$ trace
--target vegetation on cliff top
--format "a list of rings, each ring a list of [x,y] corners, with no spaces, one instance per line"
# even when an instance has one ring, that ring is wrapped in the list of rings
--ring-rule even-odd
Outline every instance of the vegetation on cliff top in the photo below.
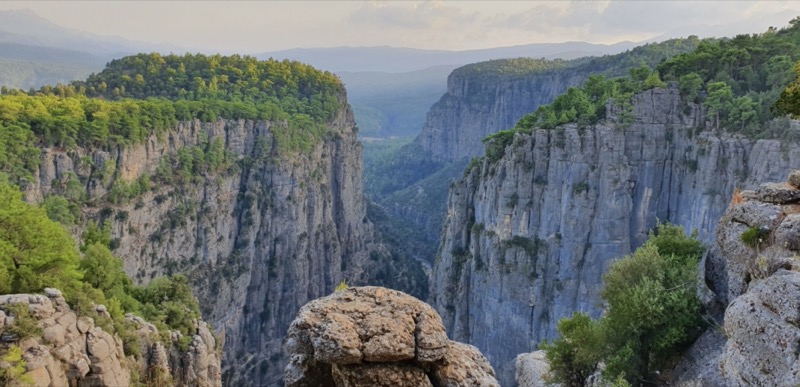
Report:
[[[22,178],[29,179],[38,166],[39,146],[104,148],[139,143],[153,135],[162,136],[178,122],[191,120],[214,121],[219,118],[236,119],[271,120],[280,123],[271,127],[280,151],[305,151],[322,139],[327,124],[341,107],[344,90],[340,81],[331,73],[318,71],[307,65],[296,62],[267,60],[261,61],[251,57],[229,56],[139,54],[112,61],[103,72],[92,75],[85,81],[74,82],[69,85],[46,86],[28,93],[3,88],[0,98],[0,171],[8,173],[15,182]]]
[[[798,87],[792,86],[779,98],[784,90],[795,77],[794,71],[795,63],[800,57],[800,17],[791,21],[789,26],[779,30],[772,28],[761,34],[739,35],[731,39],[692,39],[695,49],[665,59],[656,66],[643,60],[640,66],[631,69],[626,77],[608,79],[599,72],[591,77],[580,87],[571,88],[564,94],[556,98],[552,104],[539,107],[536,111],[523,117],[513,128],[490,135],[485,140],[487,157],[491,160],[499,159],[516,132],[529,133],[535,128],[552,129],[567,123],[576,123],[582,127],[593,125],[606,118],[606,104],[610,99],[617,105],[621,113],[618,119],[623,126],[632,122],[630,102],[634,94],[655,87],[666,87],[666,82],[676,82],[686,102],[698,103],[705,107],[712,125],[716,128],[747,135],[753,138],[769,138],[783,135],[766,129],[764,124],[779,115],[793,112],[789,108],[793,99],[798,100]]]
[[[583,386],[585,381],[597,368],[598,364],[605,363],[604,377],[608,380],[624,378],[633,385],[651,384],[655,371],[660,370],[696,338],[702,325],[700,302],[696,294],[697,267],[703,248],[696,235],[686,236],[679,226],[659,225],[655,234],[651,234],[649,240],[632,254],[615,262],[603,278],[604,285],[601,296],[607,304],[606,313],[597,321],[577,312],[570,318],[561,319],[557,326],[561,336],[550,343],[543,343],[540,347],[545,350],[553,371],[553,380],[568,386]]]
[[[78,313],[95,316],[94,305],[104,304],[112,317],[107,322],[100,316],[96,317],[97,323],[110,331],[119,333],[124,342],[127,354],[134,354],[138,349],[137,337],[128,333],[129,324],[124,318],[125,312],[141,315],[161,328],[162,332],[168,335],[168,329],[178,330],[185,336],[180,345],[186,346],[194,333],[194,320],[200,317],[199,308],[186,279],[181,276],[157,278],[146,287],[136,287],[123,271],[122,262],[109,251],[110,231],[107,227],[91,226],[84,232],[82,254],[63,226],[49,219],[44,209],[25,203],[18,189],[0,179],[0,269],[0,294],[17,293],[41,293],[45,287],[61,288],[66,299]]]

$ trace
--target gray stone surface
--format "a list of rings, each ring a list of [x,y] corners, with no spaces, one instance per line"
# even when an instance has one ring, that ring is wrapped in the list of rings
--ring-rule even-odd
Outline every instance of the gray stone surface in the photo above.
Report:
[[[367,220],[363,193],[361,147],[352,113],[343,95],[342,108],[327,124],[328,132],[320,143],[303,152],[284,152],[278,150],[273,132],[286,122],[238,120],[196,121],[180,123],[162,138],[152,137],[141,144],[106,150],[73,149],[68,152],[54,148],[43,148],[39,172],[25,193],[28,201],[40,201],[46,194],[59,193],[61,180],[73,172],[86,182],[88,196],[101,199],[115,182],[102,179],[103,171],[129,183],[148,173],[152,177],[162,159],[185,147],[197,145],[200,138],[221,139],[237,166],[228,173],[210,174],[187,189],[154,183],[155,190],[114,208],[116,214],[125,213],[125,217],[111,216],[112,236],[121,243],[115,254],[123,258],[125,270],[137,283],[143,284],[155,277],[176,272],[187,275],[200,302],[204,318],[223,331],[227,344],[224,349],[225,364],[231,365],[231,384],[277,385],[288,358],[283,352],[283,337],[295,313],[308,301],[329,293],[344,277],[351,283],[366,282],[374,271],[369,268],[380,263],[368,260],[371,251],[386,249],[373,243],[372,226]],[[91,158],[95,168],[78,168],[80,158]],[[88,208],[87,212],[96,212],[101,208]]]
[[[150,343],[160,338],[158,330],[151,324],[135,316],[127,316],[131,321],[142,326],[136,332],[145,347],[138,356],[124,353],[122,341],[117,337],[95,326],[91,317],[77,315],[71,310],[58,290],[48,288],[47,297],[27,294],[6,295],[0,302],[0,314],[5,315],[4,308],[9,302],[26,304],[31,312],[36,311],[37,324],[43,329],[41,337],[29,337],[18,344],[24,354],[27,374],[36,386],[128,386],[131,382],[131,372],[134,367],[144,383],[148,382],[148,373],[158,366],[163,372],[163,376],[177,385],[205,387],[221,387],[221,357],[216,340],[203,321],[196,322],[196,333],[188,350],[181,352],[172,344],[172,353],[168,356],[161,342]],[[4,327],[0,326],[0,335]]]
[[[798,272],[781,270],[771,277],[754,283],[746,293],[733,301],[725,313],[725,327],[728,337],[725,353],[722,357],[720,367],[728,385],[735,386],[753,385],[774,386],[787,386],[800,384],[800,360],[798,356],[800,350],[800,276]]]
[[[310,302],[300,310],[287,335],[287,349],[291,355],[291,360],[285,371],[285,382],[288,387],[311,386],[438,386],[445,387],[468,386],[499,387],[494,377],[494,371],[478,349],[472,346],[450,341],[447,337],[438,314],[427,304],[402,292],[379,287],[353,287]]]
[[[550,368],[549,364],[546,359],[546,355],[544,351],[535,351],[530,353],[522,353],[517,356],[515,362],[515,380],[519,387],[540,387],[553,386],[545,381]]]
[[[800,167],[800,147],[771,140],[752,141],[746,138],[695,129],[705,124],[700,106],[683,104],[676,89],[656,89],[634,96],[634,122],[625,128],[613,124],[617,113],[612,110],[609,115],[611,122],[584,129],[570,124],[558,130],[536,130],[530,135],[518,134],[498,162],[474,169],[451,187],[439,252],[431,280],[432,304],[440,314],[452,339],[476,345],[492,363],[502,385],[513,385],[515,356],[533,351],[541,340],[556,337],[555,322],[579,310],[598,317],[601,310],[599,295],[603,276],[613,259],[628,254],[643,243],[659,219],[681,225],[689,232],[696,228],[702,241],[708,244],[715,240],[717,225],[728,206],[734,187],[754,188],[767,181],[785,181],[789,171]],[[753,212],[753,216],[779,224],[782,210]],[[743,279],[729,290],[736,296],[743,286]],[[739,238],[740,230],[730,231],[731,242]]]

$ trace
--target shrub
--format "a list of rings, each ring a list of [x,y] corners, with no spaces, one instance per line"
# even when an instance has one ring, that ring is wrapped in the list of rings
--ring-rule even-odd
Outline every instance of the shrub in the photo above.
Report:
[[[543,343],[540,348],[546,351],[546,355],[551,367],[551,373],[549,382],[562,384],[566,387],[582,387],[585,381],[596,369],[601,359],[603,340],[603,335],[600,324],[592,319],[586,314],[575,312],[572,317],[563,319],[558,322],[557,328],[561,336],[551,343]]]
[[[765,228],[755,227],[750,227],[740,235],[740,239],[744,244],[752,248],[759,247],[765,243],[767,238],[769,235],[769,229]]]
[[[13,322],[10,326],[6,326],[5,332],[14,336],[17,342],[21,341],[27,338],[32,337],[41,336],[42,330],[37,324],[37,320],[31,316],[28,309],[28,305],[24,304],[10,304],[5,306],[5,311],[14,317]]]
[[[23,353],[20,347],[16,346],[11,346],[6,354],[0,358],[0,362],[8,363],[9,367],[7,368],[0,368],[0,384],[5,385],[14,385],[15,382],[25,385],[33,384],[33,382],[29,376],[25,375],[26,371],[26,362],[23,357]]]
[[[697,263],[704,249],[694,233],[689,238],[679,226],[658,225],[656,233],[651,233],[649,240],[632,254],[615,262],[603,278],[604,284],[601,296],[608,306],[604,317],[597,321],[590,321],[587,316],[579,314],[559,322],[558,329],[561,337],[550,344],[544,344],[556,380],[569,385],[581,385],[600,360],[606,364],[605,380],[616,380],[615,384],[624,385],[623,378],[633,385],[639,385],[693,341],[699,335],[701,304],[695,293],[696,285]]]

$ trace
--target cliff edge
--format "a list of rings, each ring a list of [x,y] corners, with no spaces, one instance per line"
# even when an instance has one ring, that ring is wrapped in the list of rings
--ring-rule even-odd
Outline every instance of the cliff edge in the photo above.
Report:
[[[449,340],[438,314],[427,304],[401,292],[379,287],[357,287],[338,291],[328,296],[313,301],[303,306],[289,329],[286,346],[291,355],[291,360],[285,371],[286,385],[291,387],[312,386],[364,387],[371,386],[414,386],[467,386],[498,387],[492,367],[475,347]]]

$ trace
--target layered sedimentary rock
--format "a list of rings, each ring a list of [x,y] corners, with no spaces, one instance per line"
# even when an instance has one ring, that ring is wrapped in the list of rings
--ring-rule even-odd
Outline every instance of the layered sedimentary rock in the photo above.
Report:
[[[305,150],[294,150],[275,139],[274,132],[286,127],[286,122],[238,120],[196,121],[180,123],[163,138],[153,137],[141,144],[108,150],[75,150],[44,149],[39,174],[26,188],[28,200],[35,201],[50,193],[64,193],[73,173],[83,184],[91,203],[84,211],[91,218],[110,221],[116,254],[123,258],[126,272],[141,284],[159,275],[181,273],[188,276],[199,299],[204,318],[225,336],[225,382],[270,385],[278,384],[287,358],[283,355],[282,340],[296,311],[308,301],[329,293],[343,278],[355,284],[369,281],[373,264],[390,271],[392,263],[380,258],[391,254],[373,242],[372,226],[366,218],[361,171],[361,146],[358,142],[352,113],[342,96],[342,108],[328,123],[324,137]],[[176,157],[181,149],[191,150],[203,141],[221,141],[232,166],[224,171],[205,173],[182,183],[163,182],[156,172],[166,157]],[[109,193],[118,182],[132,183],[149,174],[152,189],[118,204],[108,202]]]
[[[724,379],[724,384],[734,386],[753,385],[795,385],[800,383],[800,281],[800,261],[796,258],[800,248],[796,241],[800,240],[800,180],[800,170],[791,174],[787,183],[761,185],[753,192],[743,192],[721,220],[713,254],[722,258],[714,269],[721,274],[713,278],[727,280],[727,286],[719,288],[728,293],[723,295],[730,303],[725,311],[724,328],[727,340],[718,358],[719,368]]]
[[[221,360],[220,345],[203,321],[196,322],[195,336],[186,351],[181,351],[171,343],[165,344],[159,340],[159,332],[152,324],[132,315],[127,316],[138,328],[135,334],[139,337],[142,347],[138,354],[125,354],[121,338],[95,325],[95,320],[109,317],[104,307],[99,305],[94,316],[79,315],[69,307],[59,291],[55,289],[45,289],[45,295],[27,294],[12,294],[0,296],[0,346],[18,345],[22,351],[26,373],[21,377],[29,378],[34,386],[126,386],[136,382],[172,381],[177,385],[212,387],[221,385]],[[28,311],[35,324],[41,331],[41,335],[24,338],[15,336],[10,328],[16,324],[19,317],[12,314],[9,309],[11,305],[20,305]],[[152,373],[158,369],[158,376]],[[134,374],[139,380],[132,380]]]
[[[713,241],[718,221],[723,216],[735,187],[751,188],[762,182],[783,180],[790,169],[800,167],[800,148],[774,140],[754,140],[708,130],[701,107],[681,101],[677,89],[654,89],[633,97],[632,123],[617,124],[618,111],[610,107],[608,121],[585,129],[570,124],[555,130],[534,130],[531,135],[517,134],[501,159],[475,167],[451,188],[443,234],[431,282],[432,301],[454,339],[476,345],[491,361],[504,385],[512,385],[515,355],[532,351],[541,340],[555,337],[555,322],[577,310],[598,316],[601,310],[599,295],[602,275],[614,258],[624,256],[643,243],[658,220],[681,224],[689,232],[696,229],[705,243]]]
[[[474,347],[449,340],[438,314],[427,304],[401,292],[379,287],[358,287],[337,291],[329,296],[310,302],[300,310],[287,335],[287,346],[292,359],[285,372],[286,386],[337,386],[341,387],[400,386],[416,387],[423,386],[499,386],[495,380],[493,370],[481,353]]]

